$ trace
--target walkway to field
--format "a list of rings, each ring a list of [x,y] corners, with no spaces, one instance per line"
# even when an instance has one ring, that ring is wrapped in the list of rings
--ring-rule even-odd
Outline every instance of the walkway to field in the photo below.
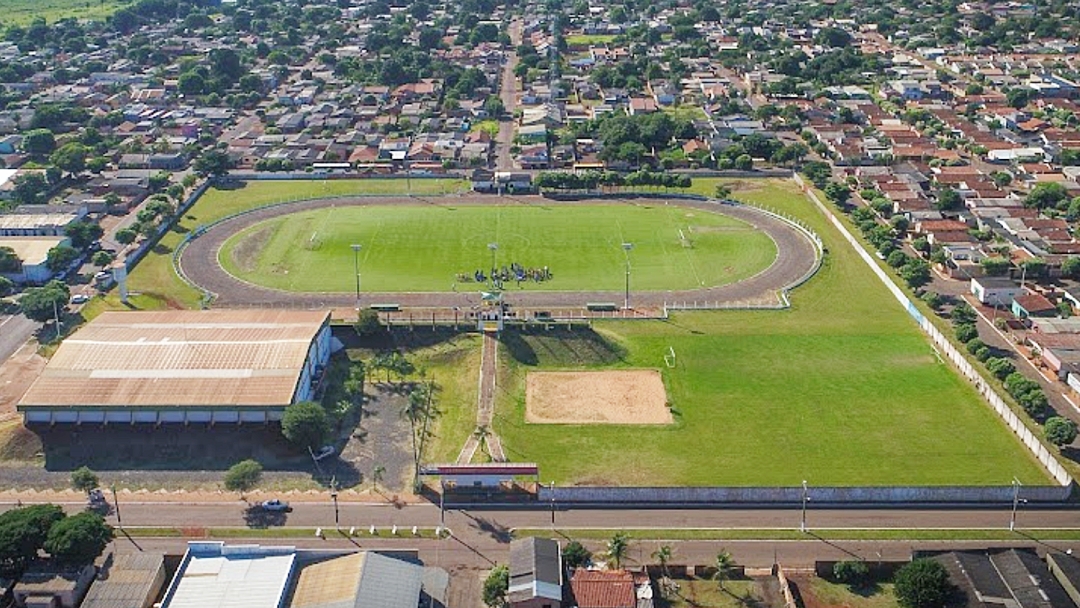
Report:
[[[250,226],[265,220],[307,210],[336,206],[383,205],[438,205],[444,202],[495,205],[563,205],[611,203],[612,199],[596,201],[557,201],[535,196],[498,197],[487,195],[471,197],[365,197],[311,200],[260,209],[222,222],[191,241],[181,253],[180,266],[185,276],[197,285],[217,296],[213,304],[218,307],[271,306],[342,308],[357,305],[355,295],[350,293],[298,293],[267,288],[239,280],[225,271],[218,262],[219,249],[229,237]],[[720,213],[746,222],[770,236],[777,245],[777,258],[769,268],[749,278],[722,286],[692,290],[631,292],[631,302],[636,307],[658,308],[672,304],[704,307],[743,306],[774,306],[779,304],[778,291],[805,278],[816,266],[816,251],[808,237],[786,223],[751,207],[718,204],[713,202],[670,199],[670,204]],[[360,306],[391,302],[407,308],[442,308],[468,311],[476,302],[475,292],[413,292],[409,293],[361,293]],[[514,308],[581,307],[587,302],[621,302],[624,294],[618,291],[582,292],[506,291],[504,297]]]
[[[506,458],[500,440],[491,427],[493,417],[496,382],[498,337],[496,333],[486,332],[483,339],[477,417],[477,432],[470,435],[457,458],[456,464],[467,464],[471,462],[481,444],[481,438],[486,444],[488,453],[495,462],[505,462]]]

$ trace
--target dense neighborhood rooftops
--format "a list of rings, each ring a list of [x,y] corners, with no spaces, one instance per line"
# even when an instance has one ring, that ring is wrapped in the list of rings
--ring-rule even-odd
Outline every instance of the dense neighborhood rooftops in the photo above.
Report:
[[[312,343],[329,319],[329,311],[203,311],[105,312],[64,341],[20,402],[20,407],[60,405],[138,406],[183,405],[287,406],[291,402]]]

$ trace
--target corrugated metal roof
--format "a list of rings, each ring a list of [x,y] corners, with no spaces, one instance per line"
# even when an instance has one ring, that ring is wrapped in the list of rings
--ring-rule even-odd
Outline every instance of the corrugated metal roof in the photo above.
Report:
[[[207,547],[197,547],[189,542],[189,552],[182,570],[177,575],[179,579],[163,603],[163,608],[274,608],[280,605],[292,572],[295,559],[295,551],[291,547],[227,546],[219,542],[216,554],[211,543],[203,543]]]
[[[99,574],[82,603],[80,608],[141,608],[154,600],[164,582],[164,563],[162,554],[136,553],[134,554],[114,555],[114,562]]]
[[[44,370],[22,399],[19,406],[285,406],[290,403],[312,341],[329,317],[329,311],[253,311],[105,312],[62,343]]]
[[[301,570],[290,608],[415,608],[419,603],[424,569],[418,565],[372,552],[362,552],[308,566]]]

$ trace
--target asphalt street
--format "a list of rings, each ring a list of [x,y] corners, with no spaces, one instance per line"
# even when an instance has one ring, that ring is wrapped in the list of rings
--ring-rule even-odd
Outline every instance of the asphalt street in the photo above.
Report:
[[[556,524],[560,529],[649,528],[705,528],[798,529],[802,512],[798,507],[766,508],[650,509],[599,509],[583,508],[561,509],[556,505]],[[880,508],[807,508],[807,523],[810,528],[931,529],[1007,529],[1011,515],[1011,504],[991,508]],[[119,500],[122,522],[129,526],[211,527],[244,526],[247,505],[244,501],[204,503],[126,501],[122,495]],[[439,524],[439,507],[431,504],[358,503],[341,501],[338,506],[341,526],[364,528],[370,526],[433,527]],[[531,509],[498,507],[494,508],[446,509],[446,526],[463,529],[482,521],[493,529],[546,528],[551,525],[551,511],[539,505]],[[1059,507],[1049,508],[1021,505],[1017,515],[1017,525],[1031,529],[1080,529],[1080,509]],[[294,527],[334,526],[334,506],[328,496],[325,502],[293,502],[293,510],[283,518],[283,525]],[[83,508],[83,502],[64,504],[69,511],[76,512]],[[12,503],[4,503],[0,510],[12,509]]]
[[[10,316],[0,314],[0,362],[5,361],[21,347],[33,334],[39,328],[41,324],[31,320],[21,314]]]

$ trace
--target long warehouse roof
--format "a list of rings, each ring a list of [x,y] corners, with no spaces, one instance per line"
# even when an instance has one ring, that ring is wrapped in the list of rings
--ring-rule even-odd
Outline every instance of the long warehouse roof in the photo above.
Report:
[[[20,402],[19,406],[287,406],[291,401],[311,345],[330,313],[326,311],[223,310],[217,311],[105,312],[64,341]]]

